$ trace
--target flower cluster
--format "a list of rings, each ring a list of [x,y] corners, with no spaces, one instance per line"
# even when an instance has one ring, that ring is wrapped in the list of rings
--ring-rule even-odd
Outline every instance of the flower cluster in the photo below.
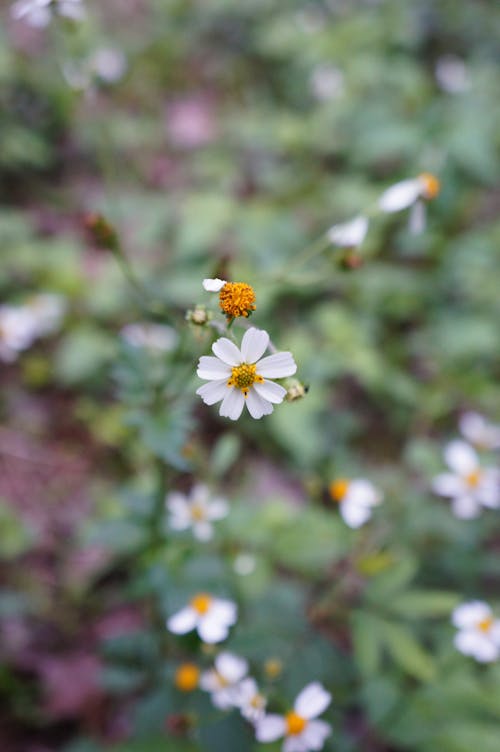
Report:
[[[65,301],[58,295],[47,293],[41,293],[32,297],[22,305],[14,305],[6,304],[0,305],[0,360],[7,362],[14,362],[20,353],[30,347],[36,339],[52,334],[60,326],[65,310]]]

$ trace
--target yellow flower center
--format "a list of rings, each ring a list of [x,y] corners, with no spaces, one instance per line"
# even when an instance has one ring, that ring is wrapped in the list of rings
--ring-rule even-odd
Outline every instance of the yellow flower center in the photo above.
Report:
[[[193,504],[191,508],[191,518],[196,522],[204,520],[206,516],[204,507],[198,504]]]
[[[219,304],[222,311],[228,319],[242,316],[247,318],[251,312],[255,310],[255,294],[253,288],[249,285],[245,283],[237,283],[227,282],[220,291],[219,298]]]
[[[199,593],[192,598],[190,602],[192,607],[198,614],[203,615],[208,611],[212,603],[212,598],[209,594],[203,593]]]
[[[283,669],[283,664],[281,660],[277,658],[269,658],[264,665],[264,670],[266,674],[270,679],[274,679],[278,677],[282,673]]]
[[[481,472],[478,468],[466,476],[466,481],[467,485],[472,488],[476,488],[479,484],[481,477]]]
[[[250,703],[249,703],[252,708],[261,710],[260,709],[264,706],[264,698],[261,694],[257,693],[251,698]]]
[[[248,395],[249,389],[255,382],[259,383],[263,383],[265,379],[256,373],[256,364],[243,364],[233,367],[231,375],[227,383],[227,386],[240,388],[246,398]]]
[[[293,711],[288,712],[285,717],[287,729],[287,735],[295,735],[299,734],[303,731],[307,724],[307,720],[298,714]]]
[[[493,625],[494,621],[492,617],[490,616],[489,616],[480,621],[477,626],[478,626],[479,630],[480,630],[485,633],[488,633]]]
[[[329,487],[330,496],[334,501],[339,502],[344,498],[348,490],[350,484],[348,479],[344,478],[338,478],[331,483]]]
[[[425,172],[418,176],[422,184],[422,196],[429,200],[436,198],[440,191],[440,181],[433,174]]]
[[[175,674],[174,683],[178,690],[185,692],[189,692],[194,690],[198,685],[199,676],[200,672],[198,667],[192,663],[184,663],[179,666]]]

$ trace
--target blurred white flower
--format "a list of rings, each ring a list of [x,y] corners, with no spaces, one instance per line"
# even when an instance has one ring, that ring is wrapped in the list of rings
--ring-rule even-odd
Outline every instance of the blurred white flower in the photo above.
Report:
[[[40,293],[31,297],[26,303],[26,307],[33,316],[35,320],[36,336],[43,336],[51,334],[57,330],[60,326],[66,310],[66,301],[62,296],[51,293]]]
[[[216,708],[223,710],[228,710],[229,708],[238,706],[239,700],[240,683],[248,672],[248,664],[245,659],[228,652],[223,652],[216,656],[214,663],[214,668],[202,673],[200,680],[200,687],[211,694],[211,699]]]
[[[324,63],[315,67],[311,75],[310,83],[312,91],[316,99],[323,101],[327,101],[338,97],[342,94],[344,86],[344,75],[340,69],[328,63]]]
[[[244,718],[254,724],[263,718],[265,714],[265,710],[267,702],[265,697],[259,691],[257,683],[251,676],[242,680],[239,686],[237,700],[237,704]]]
[[[331,702],[331,696],[320,683],[315,682],[306,686],[297,697],[293,709],[284,716],[271,714],[258,719],[255,725],[257,742],[272,742],[284,736],[283,752],[305,752],[321,750],[326,739],[331,733],[331,725],[316,718],[323,713]]]
[[[197,393],[208,406],[223,401],[218,414],[237,421],[246,405],[251,416],[256,419],[273,412],[273,404],[278,404],[282,402],[287,393],[285,389],[270,379],[291,376],[296,372],[296,365],[290,352],[275,353],[266,357],[262,357],[269,344],[269,335],[263,330],[251,328],[243,335],[241,350],[228,338],[220,338],[211,347],[216,357],[202,356],[199,361],[197,376],[210,382],[197,389]]]
[[[454,641],[455,647],[464,654],[472,657],[481,662],[491,662],[497,660],[500,656],[500,620],[494,618],[492,610],[488,604],[480,601],[472,601],[459,605],[452,613],[452,624],[459,630],[455,636]]]
[[[464,437],[468,441],[479,449],[487,449],[489,450],[500,449],[500,425],[496,425],[487,420],[485,417],[476,412],[465,412],[460,418],[459,423],[460,431]]]
[[[197,593],[186,606],[167,620],[167,628],[175,634],[184,634],[196,629],[200,637],[204,642],[212,644],[223,641],[228,636],[229,628],[237,621],[237,607],[235,603],[229,600],[216,597],[206,593]]]
[[[240,553],[235,558],[233,566],[234,570],[238,575],[243,576],[247,576],[254,572],[256,565],[256,560],[254,556],[250,554],[246,553]]]
[[[432,487],[435,493],[442,496],[451,498],[453,512],[458,518],[467,519],[477,517],[482,507],[495,508],[500,507],[500,471],[495,468],[481,466],[477,453],[469,444],[461,440],[454,440],[445,447],[444,455],[445,461],[452,472],[440,474],[432,481]]]
[[[341,515],[348,526],[352,528],[357,528],[361,526],[369,520],[372,514],[373,507],[381,503],[383,499],[382,495],[371,482],[364,479],[359,479],[351,480],[343,478],[338,478],[331,483],[329,489],[332,499],[338,503]]]
[[[465,63],[461,58],[451,55],[446,55],[438,58],[435,68],[435,77],[438,84],[443,91],[452,94],[458,94],[467,90],[470,86],[470,82],[467,68]]]
[[[344,248],[357,247],[361,244],[366,236],[368,230],[369,222],[367,218],[360,215],[349,221],[344,223],[334,225],[328,230],[327,235],[332,244],[337,245]]]
[[[34,27],[41,28],[45,27],[50,23],[53,13],[57,13],[62,16],[75,20],[82,20],[85,16],[85,9],[82,0],[17,0],[11,7],[11,16],[16,20],[24,20],[30,25]]]
[[[193,487],[189,496],[176,492],[169,493],[166,498],[166,506],[170,514],[169,524],[172,529],[181,531],[192,528],[194,537],[201,541],[209,541],[213,536],[213,521],[223,519],[229,513],[229,505],[224,499],[211,497],[208,487],[202,484],[198,484]]]
[[[408,208],[412,206],[420,199],[432,200],[439,194],[440,188],[439,180],[433,175],[429,173],[423,173],[415,178],[402,181],[395,184],[382,193],[379,199],[378,205],[381,211],[387,213],[397,212]]]
[[[135,323],[124,326],[121,331],[121,335],[126,342],[130,345],[137,348],[143,348],[157,353],[168,352],[174,349],[178,341],[178,334],[172,327],[154,323],[147,322],[143,323]]]
[[[124,53],[120,49],[108,47],[110,48],[101,48],[97,50],[90,56],[88,64],[90,71],[104,82],[110,84],[118,82],[124,75],[127,69],[127,59]]]
[[[0,305],[0,359],[6,362],[13,362],[17,357],[20,352],[29,348],[37,336],[36,327],[36,321],[31,311],[27,307],[8,305]]]

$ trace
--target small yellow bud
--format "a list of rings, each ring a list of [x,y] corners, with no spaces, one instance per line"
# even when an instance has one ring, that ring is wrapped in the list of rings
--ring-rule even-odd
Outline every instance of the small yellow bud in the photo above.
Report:
[[[190,692],[197,688],[199,679],[200,671],[196,665],[192,663],[182,663],[177,669],[175,674],[174,681],[176,688],[183,692]]]

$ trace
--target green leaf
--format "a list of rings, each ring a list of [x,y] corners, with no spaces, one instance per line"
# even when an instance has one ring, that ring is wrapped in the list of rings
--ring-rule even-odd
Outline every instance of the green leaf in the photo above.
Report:
[[[389,606],[390,610],[404,617],[411,619],[422,617],[436,617],[449,615],[453,609],[460,601],[460,596],[454,593],[443,591],[436,591],[414,590],[397,596],[391,601]]]
[[[384,621],[384,639],[387,650],[400,668],[415,678],[425,682],[432,680],[436,674],[436,666],[430,654],[425,651],[415,639],[409,629],[402,625],[392,622]]]
[[[410,581],[415,577],[418,569],[418,562],[415,557],[408,553],[402,558],[396,558],[393,567],[389,570],[373,578],[368,585],[365,592],[368,600],[373,603],[386,603],[397,593],[407,586]]]
[[[367,611],[358,610],[352,614],[352,635],[354,647],[354,654],[357,665],[362,674],[367,675],[375,674],[379,668],[383,641],[383,636],[381,633],[381,627],[384,628],[379,619],[375,617]]]

